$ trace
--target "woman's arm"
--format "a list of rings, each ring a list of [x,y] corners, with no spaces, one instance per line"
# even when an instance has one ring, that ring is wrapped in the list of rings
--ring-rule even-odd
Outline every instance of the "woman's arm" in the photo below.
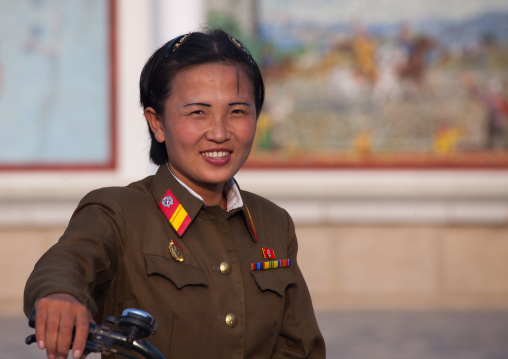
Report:
[[[67,357],[74,327],[77,327],[73,347],[73,357],[80,358],[85,345],[89,324],[92,320],[92,313],[97,311],[94,298],[98,289],[103,288],[112,278],[117,267],[121,235],[118,223],[121,219],[120,215],[110,207],[91,203],[86,196],[74,213],[64,234],[56,244],[45,253],[37,263],[26,284],[25,291],[24,311],[28,317],[34,308],[36,312],[36,335],[38,346],[46,351],[49,359]]]

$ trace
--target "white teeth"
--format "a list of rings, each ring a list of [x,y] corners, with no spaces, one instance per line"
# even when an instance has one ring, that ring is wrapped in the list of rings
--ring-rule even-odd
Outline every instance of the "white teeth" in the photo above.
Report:
[[[227,156],[231,153],[230,152],[224,151],[216,151],[212,152],[204,152],[203,155],[207,157],[214,158],[222,158]]]

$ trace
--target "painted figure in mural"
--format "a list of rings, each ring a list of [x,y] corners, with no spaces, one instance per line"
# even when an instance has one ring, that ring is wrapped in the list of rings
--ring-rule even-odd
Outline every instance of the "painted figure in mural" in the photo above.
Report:
[[[436,40],[427,34],[422,34],[414,35],[411,26],[407,23],[400,24],[397,40],[399,48],[404,54],[404,59],[398,69],[398,74],[401,80],[404,80],[415,86],[415,89],[422,90],[425,84],[425,78],[432,60],[432,53],[437,50],[438,44]]]
[[[508,148],[508,89],[498,77],[491,78],[486,86],[482,86],[478,84],[476,79],[471,73],[467,72],[461,75],[462,83],[472,98],[476,100],[485,110],[485,123],[484,127],[485,137],[485,142],[484,147],[489,150],[504,149]]]
[[[353,56],[355,73],[358,77],[366,80],[371,85],[375,83],[377,77],[376,58],[376,53],[377,47],[367,28],[360,24],[355,24],[354,29],[354,35],[351,44]]]
[[[414,39],[408,55],[406,64],[401,68],[400,73],[401,78],[410,80],[411,81],[418,86],[422,86],[428,59],[426,57],[428,53],[434,46],[432,39],[428,36],[422,35]]]
[[[257,120],[264,102],[264,86],[259,68],[247,49],[238,41],[219,29],[207,33],[195,32],[175,38],[157,50],[146,63],[140,78],[140,95],[151,138],[150,159],[160,167],[156,174],[124,187],[106,188],[93,191],[82,199],[62,237],[37,263],[26,284],[24,310],[27,315],[36,308],[36,336],[40,348],[45,348],[49,358],[67,357],[74,326],[76,330],[72,353],[78,359],[82,354],[90,321],[103,322],[107,315],[119,316],[124,308],[138,308],[152,314],[159,322],[158,332],[149,340],[168,358],[325,358],[325,345],[317,324],[308,290],[296,260],[297,246],[294,224],[286,211],[265,199],[241,189],[233,177],[246,161],[253,144]]]

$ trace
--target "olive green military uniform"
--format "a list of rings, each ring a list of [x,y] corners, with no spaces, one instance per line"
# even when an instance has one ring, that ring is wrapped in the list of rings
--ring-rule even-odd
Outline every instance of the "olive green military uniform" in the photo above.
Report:
[[[315,318],[308,290],[296,261],[297,243],[293,222],[286,211],[263,198],[241,190],[241,207],[227,211],[217,206],[207,206],[181,185],[165,166],[161,166],[155,175],[125,187],[104,188],[91,192],[82,199],[61,239],[38,262],[26,285],[24,313],[30,313],[37,299],[55,292],[68,292],[90,307],[96,322],[102,323],[107,315],[120,316],[124,308],[139,308],[153,315],[159,322],[157,333],[147,339],[168,358],[325,358],[325,346]],[[291,266],[253,271],[251,263],[291,259]],[[170,253],[169,245],[172,240],[180,248],[183,261]],[[178,212],[179,221],[169,218],[162,210]],[[270,249],[276,258],[264,258],[262,247]]]

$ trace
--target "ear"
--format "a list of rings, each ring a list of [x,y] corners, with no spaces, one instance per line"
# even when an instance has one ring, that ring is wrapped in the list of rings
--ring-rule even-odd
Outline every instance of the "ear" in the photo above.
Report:
[[[157,114],[155,110],[151,107],[147,107],[144,111],[144,115],[155,138],[159,143],[163,143],[165,140],[163,125],[163,121],[162,117]]]

